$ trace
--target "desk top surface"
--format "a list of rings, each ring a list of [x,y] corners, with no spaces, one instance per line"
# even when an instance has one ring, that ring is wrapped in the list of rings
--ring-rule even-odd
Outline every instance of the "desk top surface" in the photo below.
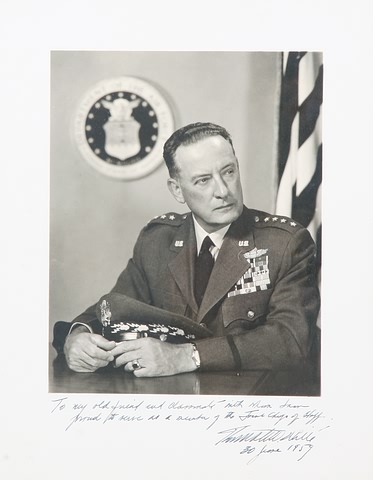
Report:
[[[149,378],[137,378],[131,373],[109,367],[100,370],[94,373],[78,373],[70,371],[63,356],[57,356],[54,349],[50,346],[49,367],[49,393],[88,393],[129,394],[218,395],[294,395],[316,396],[320,394],[318,382],[312,381],[301,372],[291,371],[248,370],[237,373],[233,371],[215,372],[194,372],[165,377]]]

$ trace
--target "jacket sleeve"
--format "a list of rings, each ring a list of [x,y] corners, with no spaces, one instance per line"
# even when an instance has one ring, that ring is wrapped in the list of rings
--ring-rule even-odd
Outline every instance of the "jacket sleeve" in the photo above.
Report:
[[[320,304],[315,265],[315,245],[307,229],[300,228],[290,239],[285,249],[278,276],[269,301],[266,319],[261,325],[244,333],[213,338],[197,342],[201,360],[201,366],[202,370],[243,369],[279,369],[297,366],[302,367],[308,358],[314,334]]]

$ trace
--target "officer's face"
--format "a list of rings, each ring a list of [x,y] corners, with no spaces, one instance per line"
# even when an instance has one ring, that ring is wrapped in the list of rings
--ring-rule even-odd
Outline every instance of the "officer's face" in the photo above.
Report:
[[[206,137],[197,143],[185,146],[181,146],[176,150],[175,161],[179,173],[177,179],[169,179],[169,187],[176,200],[182,203],[186,203],[195,216],[199,224],[209,233],[228,225],[239,217],[243,208],[243,198],[238,163],[229,142],[220,136]]]

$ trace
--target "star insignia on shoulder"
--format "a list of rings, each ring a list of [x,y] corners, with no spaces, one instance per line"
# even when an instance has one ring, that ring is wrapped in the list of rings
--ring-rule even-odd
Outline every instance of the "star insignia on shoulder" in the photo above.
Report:
[[[258,226],[277,228],[281,228],[290,232],[290,228],[294,232],[293,228],[298,228],[302,226],[290,218],[284,217],[280,214],[274,214],[272,215],[267,213],[267,216],[261,218],[258,224]],[[254,217],[255,221],[260,217]]]
[[[172,212],[168,212],[153,218],[153,219],[148,222],[148,225],[158,225],[156,224],[167,225],[173,227],[177,227],[181,225],[184,221],[187,218],[188,214],[184,214],[182,215],[178,213]]]

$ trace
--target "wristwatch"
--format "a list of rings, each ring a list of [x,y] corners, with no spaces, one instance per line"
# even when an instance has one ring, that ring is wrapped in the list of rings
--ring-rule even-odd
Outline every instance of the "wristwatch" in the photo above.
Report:
[[[197,369],[199,369],[201,365],[199,352],[198,351],[197,347],[195,343],[191,343],[192,347],[193,347],[192,358],[195,363]]]

